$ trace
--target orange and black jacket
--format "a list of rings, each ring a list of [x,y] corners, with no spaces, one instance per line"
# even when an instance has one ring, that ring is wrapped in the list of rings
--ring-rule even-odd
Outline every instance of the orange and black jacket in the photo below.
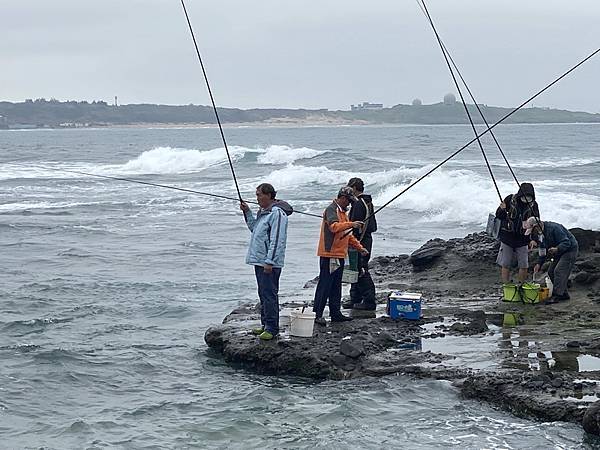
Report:
[[[343,258],[347,255],[348,245],[360,251],[364,251],[364,248],[352,233],[347,230],[352,229],[352,222],[349,221],[346,212],[334,201],[324,210],[317,256],[321,257],[338,258]]]

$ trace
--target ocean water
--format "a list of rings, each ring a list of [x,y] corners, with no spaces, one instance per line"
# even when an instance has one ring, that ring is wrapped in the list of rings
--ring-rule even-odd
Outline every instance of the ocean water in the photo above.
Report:
[[[240,302],[257,299],[252,269],[243,263],[249,235],[236,202],[182,192],[61,172],[65,169],[148,181],[236,197],[226,158],[217,129],[119,129],[0,131],[0,432],[3,448],[441,448],[586,448],[592,445],[579,426],[563,423],[543,423],[517,418],[484,404],[459,398],[455,389],[445,382],[398,377],[317,383],[301,379],[261,376],[228,366],[207,349],[202,335]],[[361,176],[379,206],[471,138],[469,126],[371,126],[367,127],[227,128],[226,132],[243,196],[253,200],[255,185],[267,180],[297,209],[319,214],[350,176]],[[498,137],[520,180],[534,182],[543,219],[586,228],[600,229],[600,125],[509,125],[498,128]],[[433,237],[458,237],[483,229],[488,213],[494,211],[499,202],[477,146],[470,147],[380,213],[373,255],[408,253]],[[301,286],[319,272],[316,251],[320,222],[316,218],[295,214],[290,218],[288,248],[281,284],[282,299],[309,300],[314,292]],[[484,139],[503,197],[517,189],[490,139]]]

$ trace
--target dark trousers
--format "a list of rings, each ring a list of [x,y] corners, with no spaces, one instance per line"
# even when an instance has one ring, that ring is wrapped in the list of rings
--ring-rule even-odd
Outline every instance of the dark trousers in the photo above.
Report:
[[[316,288],[314,300],[313,310],[318,318],[322,317],[327,301],[329,300],[330,317],[334,318],[342,316],[341,309],[342,281],[342,276],[344,264],[344,259],[339,259],[340,267],[332,273],[330,273],[330,258],[320,257],[320,267],[319,280]]]
[[[279,305],[278,300],[279,280],[281,272],[281,268],[273,268],[271,273],[265,273],[263,266],[254,266],[258,289],[258,293],[261,306],[261,323],[265,329],[275,335],[279,333]]]
[[[351,283],[350,298],[351,304],[364,302],[366,304],[372,305],[376,304],[376,293],[375,286],[368,269],[368,264],[371,254],[373,241],[371,234],[366,234],[361,242],[364,247],[369,251],[369,254],[365,256],[359,254],[358,265],[359,274],[358,283]]]
[[[553,292],[557,295],[563,295],[567,293],[567,285],[570,274],[574,266],[578,253],[578,248],[567,252],[558,257],[555,257],[548,270],[548,274],[553,283]]]

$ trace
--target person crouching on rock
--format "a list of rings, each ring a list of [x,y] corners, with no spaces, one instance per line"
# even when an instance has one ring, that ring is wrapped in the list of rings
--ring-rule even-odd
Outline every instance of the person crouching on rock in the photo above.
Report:
[[[353,229],[353,234],[359,241],[370,253],[365,256],[359,256],[358,261],[358,269],[359,273],[358,282],[351,284],[350,295],[350,302],[342,304],[344,308],[351,309],[368,310],[372,311],[376,309],[376,291],[375,286],[370,274],[368,264],[372,250],[373,239],[372,238],[372,233],[377,231],[377,224],[375,215],[373,215],[374,209],[371,196],[364,193],[364,183],[362,179],[358,178],[351,178],[347,185],[352,188],[355,195],[358,200],[352,204],[350,215],[350,221],[362,221],[365,225],[360,229]]]
[[[531,247],[539,246],[540,250],[538,263],[534,266],[534,274],[538,272],[548,256],[553,258],[548,270],[548,274],[553,284],[553,295],[545,303],[554,303],[569,300],[570,296],[567,291],[567,287],[568,280],[578,255],[579,248],[577,240],[571,232],[562,225],[554,222],[546,221],[541,221],[533,217],[523,223],[525,234],[533,239]]]
[[[357,250],[364,256],[368,255],[367,249],[363,247],[352,233],[352,229],[360,229],[364,223],[359,221],[349,222],[346,212],[352,201],[357,201],[352,188],[345,186],[339,190],[337,197],[324,211],[323,216],[318,250],[317,254],[320,258],[320,268],[319,279],[315,293],[313,310],[316,314],[315,323],[319,325],[327,325],[323,315],[324,309],[329,299],[329,309],[332,322],[340,322],[352,320],[350,317],[344,316],[341,312],[342,278],[343,268],[349,245]]]
[[[252,232],[246,259],[246,263],[254,266],[261,311],[261,327],[251,331],[262,340],[270,340],[279,333],[279,303],[278,299],[279,279],[284,263],[287,235],[288,216],[293,211],[290,205],[283,201],[275,199],[276,192],[271,184],[263,183],[256,188],[256,196],[259,207],[256,218],[245,201],[240,203],[240,209],[243,211],[248,228]]]
[[[498,237],[501,243],[496,263],[501,266],[501,277],[504,284],[510,282],[510,271],[515,255],[517,260],[519,270],[518,275],[518,280],[521,284],[526,280],[529,266],[528,255],[528,245],[530,240],[529,236],[525,236],[522,226],[523,222],[530,217],[540,217],[538,205],[535,199],[535,192],[532,184],[528,183],[522,183],[517,193],[508,195],[500,205],[496,212],[496,217],[502,221],[500,231]]]

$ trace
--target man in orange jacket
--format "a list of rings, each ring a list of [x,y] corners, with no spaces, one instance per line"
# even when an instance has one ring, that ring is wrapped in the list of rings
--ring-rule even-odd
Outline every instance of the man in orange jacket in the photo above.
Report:
[[[364,224],[359,221],[349,222],[346,212],[351,203],[356,200],[353,189],[347,186],[340,189],[336,199],[324,210],[319,245],[317,254],[320,258],[320,272],[315,294],[313,310],[316,314],[315,323],[319,325],[326,325],[323,313],[328,300],[331,320],[333,322],[340,322],[352,320],[350,317],[344,316],[341,311],[342,272],[349,245],[356,249],[364,256],[369,255],[367,251],[354,236],[351,231],[354,227],[359,229]]]

